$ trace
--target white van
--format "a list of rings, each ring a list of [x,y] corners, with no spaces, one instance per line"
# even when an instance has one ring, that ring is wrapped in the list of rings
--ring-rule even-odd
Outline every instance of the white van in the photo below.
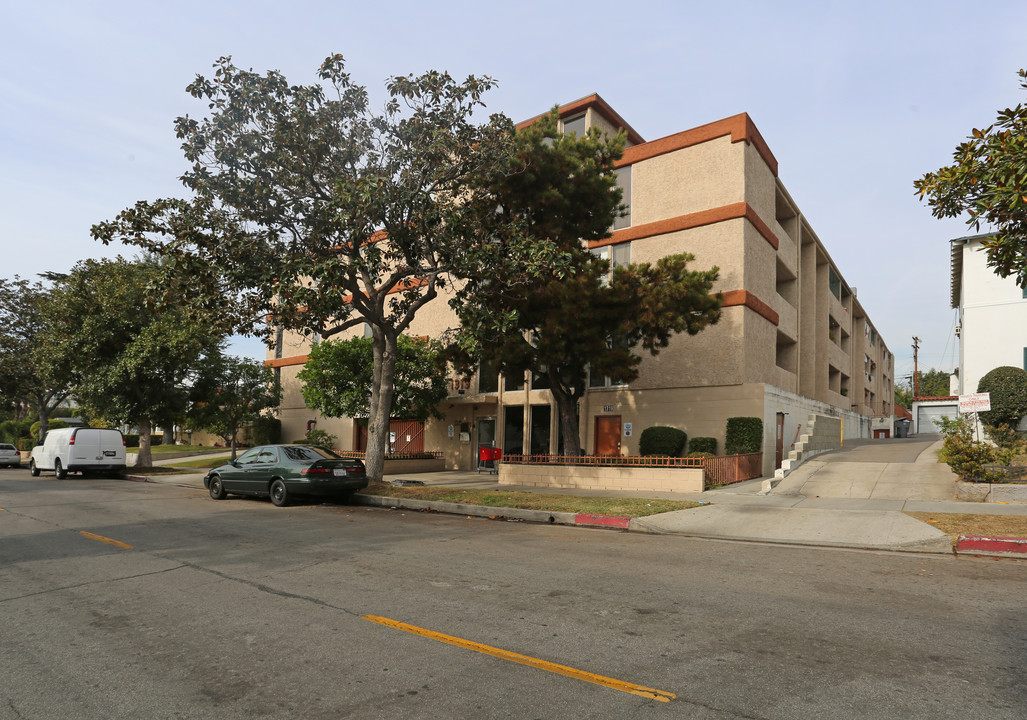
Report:
[[[68,472],[97,473],[118,473],[126,468],[125,438],[119,430],[82,427],[72,428],[60,428],[48,431],[41,443],[33,448],[30,463],[30,474],[37,477],[42,470],[53,471],[58,479],[66,478]]]

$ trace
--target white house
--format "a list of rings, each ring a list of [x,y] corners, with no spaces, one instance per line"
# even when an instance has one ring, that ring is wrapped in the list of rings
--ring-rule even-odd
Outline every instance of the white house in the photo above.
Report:
[[[974,393],[982,376],[998,366],[1013,366],[1027,369],[1027,290],[1018,286],[1014,277],[1001,278],[987,265],[982,243],[990,235],[984,234],[951,240],[951,307],[958,310],[956,333],[959,338],[959,394]]]

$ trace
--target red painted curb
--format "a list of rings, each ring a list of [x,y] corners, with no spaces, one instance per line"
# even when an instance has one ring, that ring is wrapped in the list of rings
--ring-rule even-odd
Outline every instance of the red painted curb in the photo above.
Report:
[[[1021,538],[995,537],[968,535],[963,535],[958,538],[956,547],[957,551],[971,551],[1004,552],[1022,554],[1027,554],[1027,539]]]
[[[585,514],[576,514],[573,522],[577,525],[593,525],[606,527],[629,528],[630,518],[626,517]]]

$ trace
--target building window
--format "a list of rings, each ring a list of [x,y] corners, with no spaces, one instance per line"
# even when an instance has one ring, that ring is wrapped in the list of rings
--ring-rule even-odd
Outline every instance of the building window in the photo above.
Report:
[[[584,136],[586,131],[586,116],[583,112],[582,114],[563,120],[563,134],[575,134],[579,137]]]
[[[524,375],[522,371],[521,373],[504,373],[504,391],[519,391],[524,389],[525,385]]]
[[[629,242],[615,245],[609,245],[597,248],[593,248],[590,252],[596,257],[610,261],[610,274],[616,267],[629,265],[631,261],[631,244]]]
[[[623,229],[631,226],[631,166],[627,165],[614,170],[617,183],[617,187],[621,189],[622,193],[621,203],[625,208],[625,215],[615,218],[613,225],[613,230]]]
[[[503,451],[504,455],[518,455],[523,453],[524,417],[524,406],[506,406],[504,409],[504,434]]]
[[[284,330],[283,326],[278,325],[276,329],[275,344],[275,351],[274,355],[275,359],[281,359],[283,356]]]
[[[547,405],[530,406],[530,455],[541,455],[550,453],[550,439],[551,407]]]
[[[1027,369],[1027,347],[1025,347],[1023,353],[1023,367],[1026,371]]]
[[[498,372],[496,368],[488,363],[482,362],[479,367],[478,374],[478,393],[494,393],[498,392]]]
[[[837,299],[841,300],[841,285],[840,278],[833,267],[829,266],[829,288],[831,292]]]

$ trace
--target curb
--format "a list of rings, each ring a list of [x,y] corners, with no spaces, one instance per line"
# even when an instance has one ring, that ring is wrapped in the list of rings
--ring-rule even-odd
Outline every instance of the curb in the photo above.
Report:
[[[979,555],[1027,559],[1027,539],[1021,538],[997,537],[970,535],[960,535],[957,539],[954,551],[958,554]]]
[[[440,512],[449,514],[496,519],[515,520],[545,524],[565,525],[598,528],[628,530],[631,519],[627,517],[599,515],[565,512],[555,512],[486,506],[411,499],[406,499],[367,495],[358,493],[353,496],[353,501],[358,504],[378,507]]]

